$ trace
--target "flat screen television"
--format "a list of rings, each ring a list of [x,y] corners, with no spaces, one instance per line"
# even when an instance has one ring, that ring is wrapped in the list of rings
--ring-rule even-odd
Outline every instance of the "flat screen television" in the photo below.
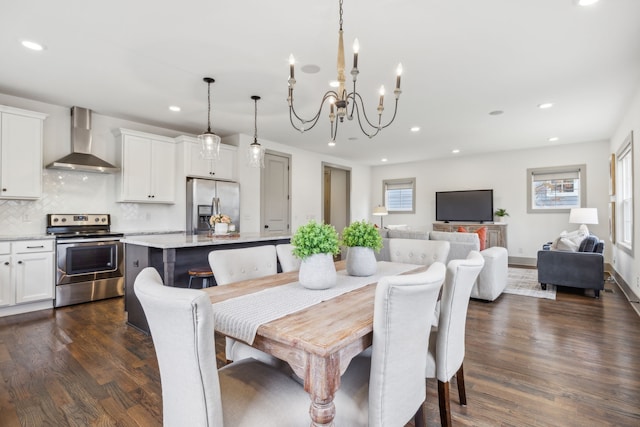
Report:
[[[480,222],[489,222],[493,221],[493,190],[477,190],[436,192],[436,220],[448,222],[455,221]]]

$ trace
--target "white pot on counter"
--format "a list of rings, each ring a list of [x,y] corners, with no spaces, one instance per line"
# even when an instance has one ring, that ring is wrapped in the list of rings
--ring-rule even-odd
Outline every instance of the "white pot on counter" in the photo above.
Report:
[[[229,231],[229,224],[225,223],[216,223],[214,227],[214,234],[220,235],[223,234],[227,234]]]

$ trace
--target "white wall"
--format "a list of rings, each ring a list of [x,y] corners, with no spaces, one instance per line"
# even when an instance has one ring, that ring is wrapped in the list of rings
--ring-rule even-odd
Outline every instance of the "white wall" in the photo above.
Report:
[[[319,221],[322,217],[322,184],[323,176],[322,163],[329,163],[351,169],[351,221],[368,218],[373,206],[370,199],[371,167],[333,157],[321,155],[268,140],[260,139],[259,141],[266,149],[291,155],[291,171],[292,231],[312,219]],[[239,148],[238,165],[241,189],[241,230],[246,231],[260,231],[259,215],[260,209],[260,200],[258,196],[260,192],[260,174],[259,170],[248,167],[245,154],[253,140],[251,136],[241,134],[229,139],[225,138],[223,142],[238,143]]]
[[[633,181],[634,216],[633,220],[634,228],[633,243],[635,247],[633,256],[613,246],[613,264],[616,271],[620,274],[640,299],[640,262],[638,262],[640,252],[639,248],[640,244],[640,88],[635,94],[629,107],[625,113],[611,141],[609,149],[610,153],[617,153],[628,135],[632,130],[634,139],[633,148],[634,182]]]
[[[0,200],[0,235],[17,236],[45,233],[45,218],[47,213],[112,213],[112,229],[125,232],[158,231],[176,231],[185,229],[185,178],[178,173],[176,187],[176,204],[168,205],[117,202],[116,174],[108,175],[43,169],[43,196],[35,201]],[[355,219],[367,217],[370,207],[370,168],[329,156],[322,156],[274,142],[260,140],[266,148],[292,155],[292,231],[312,218],[319,220],[321,216],[321,203],[322,161],[352,168],[352,188],[351,217]],[[0,104],[46,113],[50,116],[44,121],[44,142],[43,157],[45,165],[69,153],[70,149],[70,108],[0,94]],[[248,167],[245,153],[253,139],[245,134],[223,138],[223,142],[238,146],[238,173],[241,186],[241,230],[260,232],[260,170]],[[120,159],[116,158],[118,140],[113,133],[115,129],[124,128],[172,137],[180,136],[180,132],[106,116],[94,112],[92,117],[93,153],[111,163],[120,166]]]
[[[527,182],[526,169],[578,164],[587,164],[587,206],[598,208],[599,225],[589,226],[590,231],[605,240],[608,236],[608,142],[598,142],[562,145],[551,148],[520,150],[465,157],[465,156],[395,165],[372,167],[372,202],[377,205],[382,203],[382,180],[387,179],[416,177],[416,214],[389,215],[384,218],[384,224],[407,224],[414,228],[430,230],[435,219],[435,191],[494,189],[494,208],[506,208],[510,215],[507,219],[508,225],[508,248],[510,257],[522,257],[534,259],[542,244],[555,238],[563,230],[577,229],[576,225],[568,223],[568,213],[527,213]],[[607,257],[612,253],[608,249]]]

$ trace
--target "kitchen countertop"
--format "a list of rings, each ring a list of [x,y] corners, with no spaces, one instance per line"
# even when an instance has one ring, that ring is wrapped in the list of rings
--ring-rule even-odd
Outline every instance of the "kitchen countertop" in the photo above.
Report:
[[[55,239],[55,236],[46,234],[39,234],[35,235],[0,235],[0,241],[17,241],[32,240]]]
[[[178,234],[170,233],[172,234],[129,235],[120,240],[124,243],[163,249],[169,249],[191,247],[219,245],[238,243],[263,241],[285,239],[289,239],[291,234],[273,234],[251,233],[243,233],[232,235],[226,235],[210,237],[204,234],[194,235],[184,233]]]

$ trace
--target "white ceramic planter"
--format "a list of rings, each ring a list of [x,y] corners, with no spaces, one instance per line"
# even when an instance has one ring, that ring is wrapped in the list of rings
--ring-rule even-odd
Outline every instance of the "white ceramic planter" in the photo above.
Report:
[[[368,247],[349,247],[348,250],[346,260],[346,269],[348,274],[352,276],[358,276],[365,277],[375,274],[377,267],[377,263],[373,249]]]
[[[225,223],[216,223],[214,229],[214,234],[219,234],[217,235],[223,234],[227,234],[229,230],[229,224]]]
[[[331,254],[314,254],[302,260],[299,271],[299,282],[303,287],[316,290],[321,289],[328,289],[336,284],[336,274],[335,265]]]

